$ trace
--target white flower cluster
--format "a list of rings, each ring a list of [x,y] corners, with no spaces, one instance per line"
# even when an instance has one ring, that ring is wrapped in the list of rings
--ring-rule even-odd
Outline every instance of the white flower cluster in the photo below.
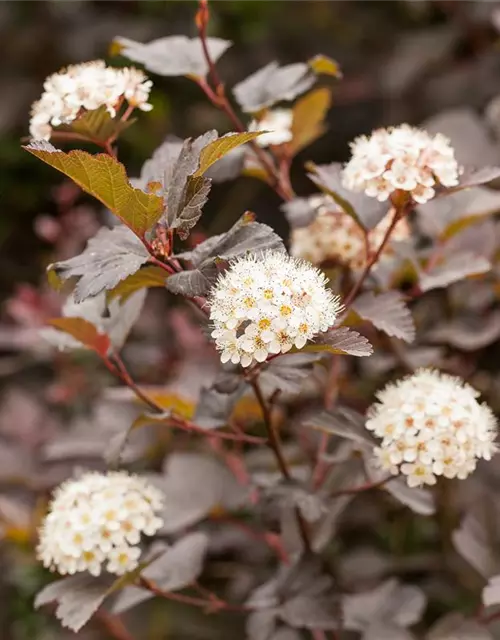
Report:
[[[155,534],[164,523],[157,514],[162,507],[162,494],[140,477],[123,472],[110,472],[106,474],[89,472],[76,479],[66,481],[56,490],[47,515],[41,528],[37,555],[46,567],[65,575],[88,570],[95,577],[105,568],[109,573],[121,575],[137,567],[141,551],[139,545],[142,534],[150,536]]]
[[[250,255],[236,260],[225,273],[221,274],[210,295],[210,317],[214,326],[212,335],[215,339],[217,348],[221,353],[221,361],[248,366],[255,361],[264,362],[270,354],[286,353],[295,345],[299,349],[319,333],[324,332],[333,324],[341,307],[339,299],[326,288],[327,280],[324,274],[307,263],[293,258],[282,252],[268,251],[259,256]]]
[[[252,132],[257,131],[265,131],[269,132],[256,137],[255,141],[259,146],[264,147],[272,145],[280,145],[292,140],[292,128],[293,114],[291,109],[274,109],[266,112],[263,117],[257,120],[253,120],[248,126],[248,130]]]
[[[394,128],[376,130],[369,136],[360,136],[351,143],[352,158],[345,166],[342,177],[344,187],[355,192],[362,192],[371,197],[375,197],[380,201],[385,201],[397,190],[409,192],[414,201],[422,204],[434,197],[436,186],[441,185],[448,187],[457,185],[460,171],[448,138],[440,134],[433,136],[424,131],[405,124]]]
[[[352,217],[342,211],[329,195],[318,195],[310,197],[310,205],[317,209],[317,216],[309,226],[293,229],[291,233],[291,247],[290,252],[294,256],[308,260],[317,266],[329,261],[339,262],[346,265],[355,270],[364,267],[366,254],[365,240],[361,230]],[[377,226],[368,233],[368,249],[372,252],[376,251],[380,245],[391,222],[391,215],[386,215]],[[407,240],[410,235],[410,229],[406,218],[402,218],[395,227],[392,234],[391,241],[400,241]],[[395,254],[390,242],[386,244],[380,258],[383,261]]]
[[[152,106],[148,101],[152,83],[141,70],[132,67],[120,69],[106,66],[103,61],[98,60],[71,66],[48,77],[44,84],[44,92],[39,100],[33,104],[31,112],[30,134],[33,139],[51,139],[52,127],[70,123],[80,115],[82,110],[89,111],[97,109],[104,105],[113,118],[115,114],[125,99],[130,105],[145,111],[151,110]]]
[[[497,429],[497,421],[488,406],[477,401],[478,392],[458,378],[427,369],[422,369],[394,384],[390,384],[377,394],[378,400],[369,410],[366,428],[382,439],[381,447],[375,449],[375,455],[381,467],[393,474],[404,473],[410,487],[436,483],[436,476],[465,479],[475,469],[478,458],[490,459],[496,450],[495,440]]]

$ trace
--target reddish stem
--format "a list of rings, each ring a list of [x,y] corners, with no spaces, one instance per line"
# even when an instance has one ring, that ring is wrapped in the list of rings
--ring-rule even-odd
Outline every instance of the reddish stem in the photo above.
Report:
[[[215,64],[210,55],[207,40],[207,27],[209,16],[207,1],[201,0],[196,22],[204,56],[215,91],[209,86],[205,79],[194,79],[207,96],[214,106],[224,111],[236,130],[240,132],[247,132],[246,128],[235,112],[226,94],[224,85],[219,75]],[[291,200],[295,195],[287,177],[278,171],[274,163],[266,152],[253,141],[248,142],[261,164],[268,174],[271,185],[282,199],[286,201]]]
[[[399,209],[395,209],[392,220],[377,250],[370,258],[366,264],[359,278],[346,297],[344,301],[345,310],[349,309],[349,308],[362,288],[365,281],[368,277],[373,266],[377,263],[393,232],[397,224],[407,211],[407,207],[406,206]]]
[[[117,640],[134,640],[133,636],[128,631],[119,617],[110,613],[103,609],[99,609],[96,614],[96,617],[109,634],[111,636]]]
[[[175,592],[164,591],[154,582],[142,576],[139,581],[139,585],[159,597],[169,600],[185,604],[202,608],[210,611],[218,611],[222,610],[242,612],[251,611],[251,608],[241,605],[235,605],[222,600],[214,594],[209,593],[206,599],[190,596]]]

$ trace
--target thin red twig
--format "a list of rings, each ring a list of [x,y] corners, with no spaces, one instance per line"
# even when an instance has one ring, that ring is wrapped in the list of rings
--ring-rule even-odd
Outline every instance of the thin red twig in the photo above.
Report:
[[[96,617],[109,634],[111,636],[117,640],[134,640],[133,636],[128,631],[119,617],[103,609],[99,609],[96,614]]]
[[[245,132],[246,128],[235,112],[226,94],[224,84],[219,75],[215,64],[211,57],[208,47],[207,38],[207,28],[209,17],[208,5],[206,0],[201,0],[199,4],[199,10],[196,17],[196,22],[204,56],[209,70],[209,76],[214,86],[214,90],[209,86],[205,79],[197,79],[196,82],[215,106],[224,111],[231,122],[238,132]],[[268,154],[254,141],[250,141],[250,145],[269,177],[271,185],[282,199],[286,201],[291,200],[295,195],[289,180],[289,165],[286,174],[278,170],[274,162]]]
[[[370,258],[366,264],[360,276],[344,300],[344,308],[348,310],[352,303],[360,291],[365,281],[369,275],[373,266],[377,263],[393,232],[397,224],[406,212],[406,207],[399,209],[395,209],[392,220],[377,250]]]

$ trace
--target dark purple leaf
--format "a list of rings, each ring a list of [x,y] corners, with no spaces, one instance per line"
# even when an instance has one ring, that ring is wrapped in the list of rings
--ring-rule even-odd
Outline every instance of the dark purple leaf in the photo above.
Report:
[[[313,343],[308,343],[301,351],[318,352],[316,353],[326,352],[334,354],[349,355],[360,357],[364,357],[372,355],[373,349],[367,338],[352,330],[347,327],[343,326],[330,330],[315,337]]]
[[[149,258],[149,254],[141,241],[126,227],[121,225],[111,229],[101,228],[94,238],[90,239],[84,251],[78,256],[49,265],[48,270],[54,270],[60,278],[66,280],[73,277],[78,278],[74,293],[75,302],[80,302],[89,297],[95,296],[104,290],[112,290],[118,283],[137,271]]]
[[[388,335],[410,342],[415,339],[415,325],[410,311],[406,305],[402,296],[397,292],[391,291],[389,292],[377,295],[371,292],[364,293],[354,301],[352,307],[357,314],[362,318],[371,322],[374,326],[383,331]]]

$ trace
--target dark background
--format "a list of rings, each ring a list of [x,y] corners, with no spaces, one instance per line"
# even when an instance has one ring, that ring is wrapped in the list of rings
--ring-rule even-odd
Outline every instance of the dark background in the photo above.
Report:
[[[346,159],[349,139],[376,126],[404,121],[416,123],[446,108],[469,105],[481,111],[500,88],[500,60],[494,2],[368,1],[325,2],[320,0],[296,1],[214,0],[212,7],[211,34],[232,40],[235,44],[220,62],[221,74],[229,86],[275,58],[283,64],[306,59],[320,52],[337,59],[343,69],[344,79],[334,87],[334,105],[329,115],[329,133],[297,159],[293,172],[294,185],[301,195],[312,189],[301,169],[304,158],[322,162]],[[0,2],[0,192],[1,203],[0,240],[0,295],[10,294],[18,281],[37,282],[46,246],[33,231],[33,222],[38,215],[55,213],[51,188],[58,183],[60,177],[20,149],[21,138],[27,134],[30,104],[41,95],[43,79],[64,65],[104,57],[109,61],[109,46],[114,36],[121,35],[144,41],[170,34],[196,34],[193,22],[196,2],[127,1],[99,2],[78,0],[65,2]],[[120,156],[133,176],[137,174],[142,163],[167,133],[193,136],[215,126],[221,133],[229,127],[225,117],[208,104],[196,85],[185,79],[165,79],[154,76],[153,110],[129,130],[120,144]],[[226,229],[244,208],[257,209],[260,217],[287,232],[274,195],[258,182],[248,179],[215,190],[205,221],[211,232]]]

